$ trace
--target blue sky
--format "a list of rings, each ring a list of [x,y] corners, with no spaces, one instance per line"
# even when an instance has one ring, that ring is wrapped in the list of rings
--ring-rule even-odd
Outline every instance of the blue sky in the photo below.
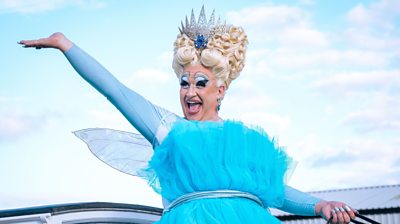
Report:
[[[193,7],[197,16],[203,3],[208,16],[215,7],[217,15],[229,23],[242,26],[247,33],[250,42],[245,67],[240,77],[232,83],[222,104],[221,114],[223,118],[242,120],[247,123],[260,125],[271,135],[279,137],[279,141],[299,163],[289,184],[305,191],[399,183],[400,171],[399,137],[400,131],[400,5],[394,0],[370,1],[315,1],[311,0],[273,1],[145,1],[58,0],[54,1],[38,0],[0,0],[0,57],[1,61],[0,90],[0,209],[81,201],[108,201],[161,206],[161,199],[141,180],[113,170],[96,159],[71,132],[88,127],[105,127],[130,131],[134,131],[130,125],[109,102],[77,75],[59,51],[46,49],[38,50],[21,48],[16,41],[44,37],[58,31],[62,32],[104,65],[121,81],[153,102],[181,115],[178,96],[178,83],[171,68],[172,44],[177,34],[180,23]]]

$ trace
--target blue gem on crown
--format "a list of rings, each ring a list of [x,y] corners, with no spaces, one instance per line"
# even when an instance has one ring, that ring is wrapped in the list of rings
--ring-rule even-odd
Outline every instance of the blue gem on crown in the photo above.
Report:
[[[194,42],[195,47],[198,49],[203,49],[207,47],[208,39],[207,41],[201,33],[200,35],[198,35],[196,40]]]
[[[207,46],[209,38],[210,38],[216,34],[222,34],[226,32],[226,24],[220,24],[220,17],[215,23],[215,11],[214,9],[208,22],[205,15],[204,5],[203,5],[197,22],[192,8],[190,24],[186,16],[185,26],[181,21],[181,28],[179,28],[181,34],[186,34],[190,39],[194,41],[195,49],[205,49]]]

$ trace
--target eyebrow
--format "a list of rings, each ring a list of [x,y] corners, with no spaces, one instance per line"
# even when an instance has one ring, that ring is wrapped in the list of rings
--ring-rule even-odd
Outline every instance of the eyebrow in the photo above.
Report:
[[[198,71],[200,72],[196,72],[194,75],[194,79],[195,78],[201,77],[206,79],[209,80],[208,76],[202,72]]]
[[[181,79],[186,78],[187,79],[189,75],[188,73],[183,73],[182,75],[181,73],[180,79],[183,80]]]
[[[190,78],[190,74],[194,74],[194,77],[195,81],[198,81],[198,78],[203,78],[203,80],[211,81],[210,80],[210,79],[205,73],[201,71],[196,71],[198,72],[191,73],[187,71],[185,72],[183,72],[180,77],[180,80],[183,80],[184,78],[188,79],[186,81],[190,81],[188,80]]]

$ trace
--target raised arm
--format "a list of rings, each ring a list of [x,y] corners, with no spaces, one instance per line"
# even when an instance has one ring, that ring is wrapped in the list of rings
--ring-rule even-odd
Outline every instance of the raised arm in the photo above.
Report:
[[[49,37],[36,40],[25,40],[18,42],[25,47],[34,47],[38,49],[43,48],[53,48],[58,49],[63,52],[66,57],[77,72],[83,78],[88,82],[109,100],[126,118],[155,148],[160,142],[159,129],[163,118],[174,114],[164,109],[156,106],[135,92],[131,90],[121,83],[108,71],[92,57],[75,45],[62,34],[60,33],[55,33]]]

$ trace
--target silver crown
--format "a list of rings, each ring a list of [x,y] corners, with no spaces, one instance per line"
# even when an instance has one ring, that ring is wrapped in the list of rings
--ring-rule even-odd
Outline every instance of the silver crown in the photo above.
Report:
[[[182,26],[179,30],[181,34],[186,34],[189,38],[193,40],[196,48],[198,49],[202,49],[206,48],[209,38],[217,34],[222,34],[226,32],[226,22],[223,24],[220,23],[220,18],[219,16],[217,22],[215,22],[215,11],[214,9],[208,22],[205,15],[204,5],[203,4],[197,23],[195,18],[193,9],[192,8],[190,23],[189,22],[187,16],[186,17],[185,26],[182,21],[180,26]]]

